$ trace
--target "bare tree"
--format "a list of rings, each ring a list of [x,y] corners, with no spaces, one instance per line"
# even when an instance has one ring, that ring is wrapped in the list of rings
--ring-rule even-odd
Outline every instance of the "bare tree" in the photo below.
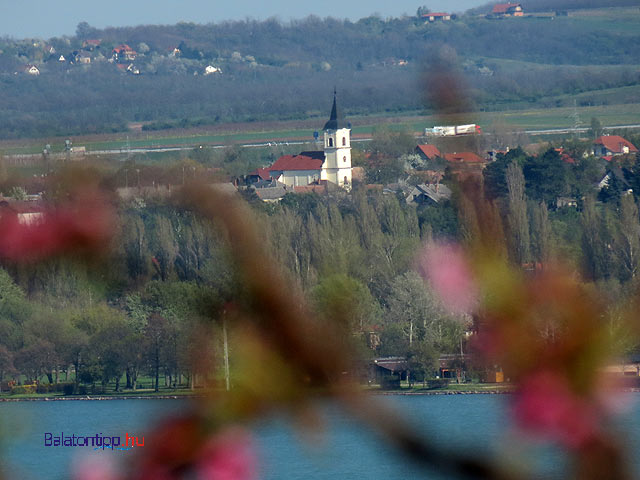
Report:
[[[620,200],[619,218],[617,231],[616,231],[614,252],[618,259],[623,278],[633,279],[637,276],[640,265],[639,259],[640,251],[640,222],[638,216],[638,209],[632,194],[624,194]]]
[[[535,260],[543,265],[549,262],[552,251],[552,235],[547,206],[545,202],[541,202],[532,209],[532,242],[533,256]]]

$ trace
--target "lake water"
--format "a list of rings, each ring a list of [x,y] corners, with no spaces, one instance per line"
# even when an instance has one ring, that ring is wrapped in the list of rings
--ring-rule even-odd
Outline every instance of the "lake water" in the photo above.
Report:
[[[133,452],[66,447],[53,448],[44,446],[44,433],[61,434],[123,436],[127,432],[142,436],[150,423],[164,415],[180,412],[186,408],[188,400],[148,400],[73,401],[0,403],[0,424],[4,446],[3,459],[9,462],[9,478],[32,479],[66,479],[75,455],[112,455],[123,458]],[[425,478],[440,480],[443,476],[415,468],[376,437],[335,408],[326,407],[322,410],[329,426],[319,442],[306,441],[304,436],[283,417],[266,419],[253,425],[260,459],[261,478],[268,480],[284,479],[291,480],[357,479],[382,480]],[[525,465],[531,471],[549,478],[562,478],[563,460],[559,452],[551,446],[526,442],[509,431],[505,395],[454,395],[450,396],[396,396],[374,397],[375,401],[389,402],[419,429],[439,442],[473,453],[492,455],[504,462]],[[640,444],[640,407],[636,401],[622,423],[628,434],[632,453]],[[640,394],[634,394],[629,398],[640,399]]]

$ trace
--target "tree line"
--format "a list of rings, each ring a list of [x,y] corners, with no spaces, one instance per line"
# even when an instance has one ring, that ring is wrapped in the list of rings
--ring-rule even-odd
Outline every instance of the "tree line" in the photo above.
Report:
[[[500,22],[469,16],[440,24],[426,25],[416,17],[382,19],[374,16],[355,21],[313,17],[285,23],[274,20],[228,22],[205,25],[142,26],[134,28],[80,29],[75,36],[44,41],[0,39],[0,86],[5,93],[0,100],[0,137],[13,138],[126,131],[129,122],[146,122],[151,128],[307,118],[312,115],[325,115],[331,92],[319,96],[329,83],[340,88],[342,104],[349,115],[421,110],[431,112],[437,107],[428,98],[429,87],[418,80],[436,69],[443,54],[467,87],[468,109],[500,110],[506,108],[553,107],[574,104],[568,94],[581,93],[580,101],[586,105],[627,103],[635,98],[633,91],[602,92],[607,89],[639,85],[637,66],[640,37],[631,30],[610,28],[605,18],[595,23],[573,18],[535,19]],[[43,58],[43,50],[52,46],[61,51],[82,49],[83,39],[100,38],[103,60],[86,65],[70,65]],[[126,75],[106,61],[112,47],[126,42],[139,50],[135,63],[141,75]],[[37,63],[43,72],[38,77],[13,74],[27,63]],[[223,68],[222,75],[202,76],[202,69],[209,63]],[[168,51],[179,46],[182,54],[171,58]]]

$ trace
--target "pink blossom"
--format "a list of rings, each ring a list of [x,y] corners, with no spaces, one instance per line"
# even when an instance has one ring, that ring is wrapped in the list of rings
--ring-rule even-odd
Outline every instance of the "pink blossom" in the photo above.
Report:
[[[429,281],[430,285],[438,295],[446,308],[455,313],[468,313],[476,306],[478,295],[478,290],[474,282],[471,270],[461,249],[454,245],[433,243],[425,246],[418,258],[418,270],[425,280]]]
[[[198,478],[202,480],[254,480],[258,479],[256,456],[250,435],[241,429],[232,429],[221,433],[209,439],[196,461],[196,469],[198,473]]]
[[[81,458],[73,464],[72,471],[72,478],[75,480],[117,480],[120,478],[117,473],[112,461],[102,451],[99,455],[88,455]]]
[[[524,379],[513,399],[513,413],[518,424],[525,430],[557,441],[571,449],[576,449],[581,447],[597,436],[598,432],[598,426],[599,410],[586,399],[572,391],[565,376],[553,371],[541,371],[530,375]]]
[[[0,217],[0,230],[2,234],[0,238],[0,256],[13,261],[38,260],[49,256],[67,252],[82,250],[93,249],[103,245],[113,232],[113,224],[111,212],[102,204],[97,201],[90,200],[73,207],[64,207],[57,210],[46,212],[39,221],[28,224],[21,223],[16,215],[5,211]]]

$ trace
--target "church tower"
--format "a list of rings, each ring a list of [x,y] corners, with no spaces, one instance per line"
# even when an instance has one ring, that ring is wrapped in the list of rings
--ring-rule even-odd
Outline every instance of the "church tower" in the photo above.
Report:
[[[350,137],[351,126],[345,120],[337,106],[336,92],[334,89],[334,96],[332,109],[329,121],[324,125],[324,146],[325,160],[322,166],[321,175],[321,179],[329,181],[347,189],[351,189],[352,183],[351,154]]]

